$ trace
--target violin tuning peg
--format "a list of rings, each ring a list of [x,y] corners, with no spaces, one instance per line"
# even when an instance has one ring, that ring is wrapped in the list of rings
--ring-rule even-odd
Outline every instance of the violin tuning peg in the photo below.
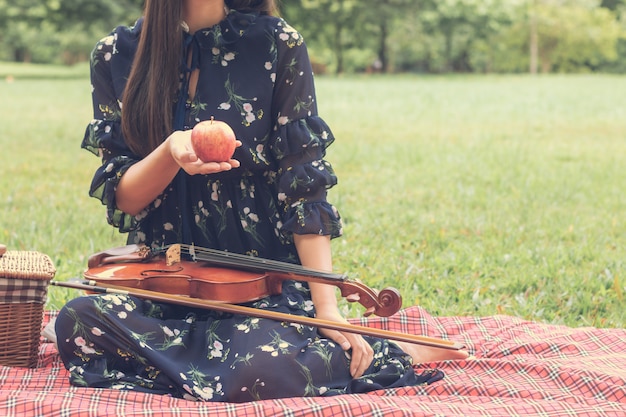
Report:
[[[355,293],[353,294],[351,294],[345,297],[347,301],[352,303],[353,302],[357,302],[361,299],[360,298],[359,294]]]
[[[372,307],[367,308],[365,312],[363,313],[364,317],[368,317],[375,313],[375,307],[372,306]]]

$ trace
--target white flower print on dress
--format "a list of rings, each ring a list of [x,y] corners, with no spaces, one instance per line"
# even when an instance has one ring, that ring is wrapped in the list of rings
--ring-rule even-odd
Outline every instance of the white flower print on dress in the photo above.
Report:
[[[254,157],[255,156],[258,160],[265,162],[263,163],[267,163],[267,161],[264,155],[264,150],[265,148],[263,144],[258,144],[255,149]]]
[[[245,333],[249,333],[250,331],[250,327],[249,325],[244,323],[241,323],[236,325],[236,329]]]
[[[219,184],[216,182],[215,181],[212,185],[212,189],[211,196],[212,201],[218,201],[219,199]]]
[[[241,389],[242,392],[249,392],[251,396],[254,400],[260,400],[261,398],[259,392],[258,394],[258,389],[259,387],[263,387],[265,386],[265,382],[261,381],[260,379],[256,379],[253,386],[249,388],[244,386]]]
[[[285,125],[289,123],[289,117],[287,116],[280,116],[279,115],[278,120],[279,125]]]
[[[213,57],[212,62],[215,64],[220,64],[225,67],[228,66],[229,62],[233,61],[236,57],[236,53],[233,51],[229,51],[224,48],[221,48],[215,45],[211,50]],[[212,34],[217,44],[221,35],[221,31],[216,29]],[[215,27],[218,29],[220,27]]]
[[[280,334],[276,331],[272,331],[272,342],[259,346],[258,347],[261,351],[269,353],[272,357],[276,357],[280,354],[289,354],[289,347],[292,346],[291,344],[282,339]]]
[[[227,66],[229,62],[235,59],[235,55],[233,52],[229,52],[229,53],[224,54],[223,58],[221,62],[222,66]]]
[[[166,336],[173,337],[175,336],[174,332],[167,326],[162,326],[163,331]]]
[[[287,23],[283,21],[281,25],[283,30],[283,32],[279,34],[279,39],[286,43],[289,48],[294,48],[292,47],[303,45],[304,40],[300,33],[298,32],[291,26]]]
[[[229,97],[228,101],[221,103],[218,107],[219,110],[229,110],[233,104],[243,117],[242,125],[246,126],[250,126],[255,120],[262,119],[264,112],[262,109],[255,111],[251,102],[257,101],[258,97],[246,98],[240,95],[235,92],[235,86],[227,79],[224,87]]]
[[[212,346],[212,350],[211,350],[209,355],[209,359],[217,357],[222,357],[223,355],[223,351],[224,347],[222,343],[218,341],[215,341]]]
[[[197,386],[194,386],[193,390],[198,396],[204,400],[209,400],[213,399],[214,394],[215,390],[211,387],[207,387],[201,388]]]
[[[187,381],[191,380],[193,387],[190,387],[189,384],[184,384],[183,388],[192,395],[195,394],[193,399],[200,399],[206,401],[212,400],[216,395],[223,396],[223,387],[220,381],[221,376],[215,376],[211,379],[199,370],[192,366],[187,375],[183,378],[183,374],[181,374],[181,378]]]
[[[105,45],[110,46],[112,46],[117,37],[117,35],[110,35],[104,38],[103,38],[101,42]]]
[[[91,330],[91,333],[96,336],[100,336],[104,334],[104,333],[101,329],[97,327],[93,327]]]
[[[87,341],[83,338],[79,336],[74,339],[74,343],[75,343],[77,347],[79,347],[81,351],[85,354],[92,354],[96,353],[96,350],[91,347],[91,346],[87,344]]]
[[[117,41],[117,34],[113,34],[105,37],[100,40],[96,48],[99,52],[104,50],[103,59],[107,62],[111,60],[113,54],[117,52],[115,45]]]
[[[314,305],[312,301],[310,300],[306,300],[304,304],[304,310],[307,311],[313,311],[314,309]]]
[[[205,217],[209,215],[209,213],[208,209],[204,207],[204,203],[201,199],[199,202],[198,200],[198,207],[200,211]]]
[[[123,305],[123,300],[122,296],[115,294],[107,294],[102,296],[102,300],[109,302],[114,305],[119,306]]]

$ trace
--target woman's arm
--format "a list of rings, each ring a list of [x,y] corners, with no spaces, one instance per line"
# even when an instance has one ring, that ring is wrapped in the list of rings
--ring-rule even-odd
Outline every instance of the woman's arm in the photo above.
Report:
[[[121,178],[116,191],[116,201],[119,209],[131,215],[136,215],[159,196],[171,182],[182,167],[189,175],[217,173],[239,167],[239,162],[235,160],[219,163],[213,162],[205,163],[198,159],[193,151],[190,140],[191,130],[185,131],[175,131],[158,147],[144,158],[129,168]],[[238,147],[242,143],[238,141]]]
[[[161,194],[175,176],[180,167],[173,158],[170,149],[170,138],[168,138],[156,149],[143,159],[136,163],[127,170],[121,178],[116,191],[116,201],[119,209],[131,215],[136,215]]]
[[[294,235],[294,240],[302,265],[306,267],[328,272],[332,272],[332,259],[330,237],[321,235]],[[352,376],[356,378],[361,376],[373,360],[373,351],[370,345],[358,334],[325,329],[319,329],[322,334],[339,344],[346,351],[351,350],[351,360],[350,371]],[[316,318],[340,322],[347,322],[338,309],[336,287],[328,284],[309,283],[313,302],[316,310]]]

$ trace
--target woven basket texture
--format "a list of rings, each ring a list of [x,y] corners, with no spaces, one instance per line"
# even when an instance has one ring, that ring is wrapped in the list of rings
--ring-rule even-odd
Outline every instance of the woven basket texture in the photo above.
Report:
[[[34,251],[7,251],[4,255],[0,256],[0,277],[24,279],[31,279],[50,280],[53,278],[56,271],[51,260],[47,255]]]
[[[51,260],[47,255],[33,251],[6,251],[0,258],[0,365],[26,367],[33,368],[37,366],[38,354],[43,316],[43,309],[46,299],[46,294],[48,283],[54,276],[56,271]]]

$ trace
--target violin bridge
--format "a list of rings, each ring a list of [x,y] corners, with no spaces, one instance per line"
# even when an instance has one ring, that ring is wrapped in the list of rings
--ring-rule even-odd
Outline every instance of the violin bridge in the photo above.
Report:
[[[181,248],[180,244],[172,244],[168,249],[165,254],[166,258],[166,264],[167,266],[171,266],[177,263],[180,263],[181,259]]]

